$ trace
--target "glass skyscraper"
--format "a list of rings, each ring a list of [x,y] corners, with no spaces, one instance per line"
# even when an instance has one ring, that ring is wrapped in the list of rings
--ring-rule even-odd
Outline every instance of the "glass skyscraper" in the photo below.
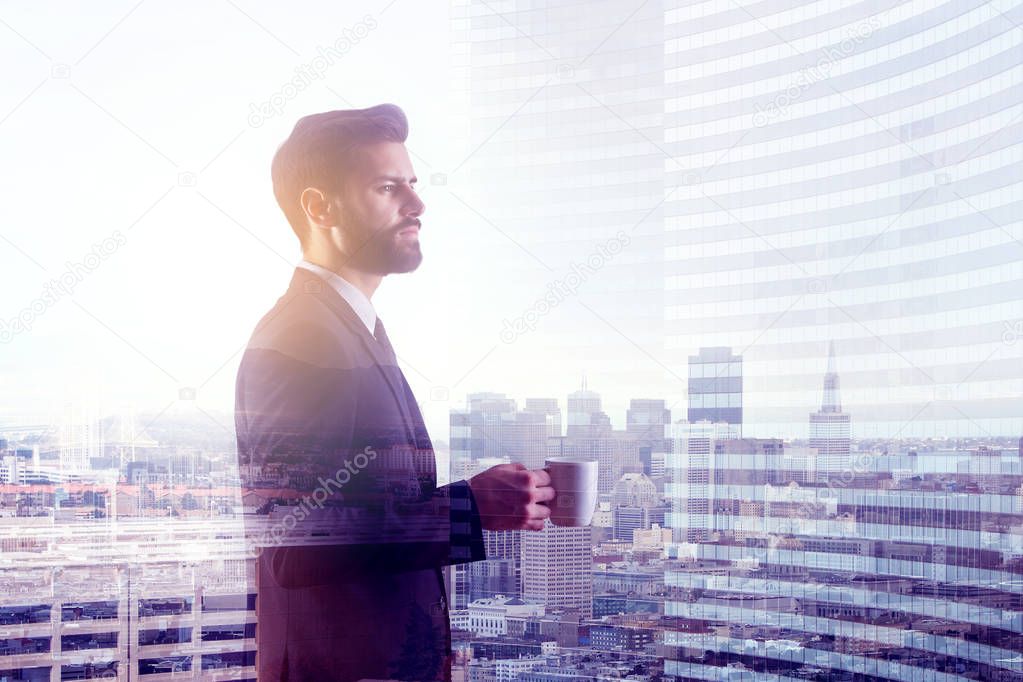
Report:
[[[854,413],[859,435],[882,437],[1011,435],[1022,429],[1017,397],[1023,387],[1020,334],[1023,319],[1020,201],[1023,194],[1021,8],[1017,2],[926,2],[751,4],[724,2],[665,3],[665,159],[666,329],[668,350],[679,365],[698,346],[732,346],[744,359],[744,422],[748,436],[805,434],[808,396],[817,387],[829,340],[842,349],[845,405]]]
[[[456,1],[453,22],[475,168],[487,170],[473,199],[495,210],[522,280],[542,288],[613,231],[636,223],[634,242],[587,277],[575,307],[563,301],[540,322],[552,358],[562,343],[571,362],[611,368],[600,379],[606,405],[609,376],[624,396],[667,396],[666,409],[687,405],[686,422],[672,426],[665,487],[672,538],[665,549],[665,598],[654,642],[666,679],[1023,680],[1023,515],[1023,470],[1017,448],[1023,422],[1018,396],[1023,392],[1023,225],[1023,3],[1008,2],[742,2],[548,3]]]
[[[689,358],[688,373],[688,394],[689,398],[688,421],[692,422],[707,421],[715,423],[722,422],[730,425],[732,433],[737,437],[741,434],[743,386],[742,381],[742,356],[732,354],[731,348],[718,347],[716,348],[701,348],[699,354]]]

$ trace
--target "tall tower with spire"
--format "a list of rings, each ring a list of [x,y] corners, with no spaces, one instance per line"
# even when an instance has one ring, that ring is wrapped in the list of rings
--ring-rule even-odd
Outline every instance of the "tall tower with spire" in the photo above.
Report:
[[[829,348],[826,373],[824,378],[823,391],[823,397],[821,409],[821,413],[841,413],[841,406],[839,378],[836,369],[834,340],[829,343]]]
[[[810,414],[809,429],[809,446],[817,451],[817,471],[840,473],[849,469],[851,465],[851,416],[841,411],[840,384],[837,371],[834,341],[830,341],[826,371],[823,382],[823,395],[820,411]]]

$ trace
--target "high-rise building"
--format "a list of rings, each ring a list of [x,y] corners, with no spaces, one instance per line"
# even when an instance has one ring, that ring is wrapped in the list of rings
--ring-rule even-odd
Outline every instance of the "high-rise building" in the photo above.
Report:
[[[1022,176],[1023,127],[1018,120],[1023,60],[1018,1],[993,8],[982,2],[851,8],[830,0],[809,6],[740,8],[734,3],[665,0],[665,190],[666,345],[679,354],[702,345],[740,347],[746,376],[743,400],[745,435],[784,436],[800,430],[807,386],[817,381],[810,358],[823,359],[824,341],[834,338],[844,354],[856,358],[857,423],[864,432],[886,437],[1017,433],[1020,404],[991,398],[1017,394],[1023,371],[1023,297],[1017,284],[1023,273],[1016,257]]]
[[[1000,628],[1020,600],[1019,591],[1000,583],[983,582],[985,576],[1012,576],[1020,553],[1005,542],[997,550],[972,533],[1005,519],[1020,517],[1013,499],[1019,477],[1000,468],[1001,451],[991,446],[962,451],[969,459],[933,463],[930,469],[894,480],[890,471],[876,471],[869,465],[872,458],[859,455],[857,475],[824,482],[807,479],[772,440],[714,441],[710,423],[681,429],[680,453],[673,465],[673,542],[669,547],[664,581],[678,590],[664,608],[680,625],[664,634],[665,668],[673,676],[717,679],[716,671],[753,654],[764,674],[796,677],[795,670],[808,666],[830,672],[825,677],[845,677],[869,667],[873,676],[888,679],[916,679],[922,666],[946,676],[969,671],[979,679],[1014,679],[1010,655],[1019,634]],[[945,611],[940,619],[923,614],[937,601]],[[783,651],[773,645],[781,631],[788,643]],[[977,607],[990,610],[991,620],[975,617]],[[824,638],[834,643],[824,651],[815,645]],[[988,508],[983,500],[998,498],[998,509]],[[970,639],[962,635],[964,627],[974,633]]]
[[[551,410],[552,404],[545,400],[531,402],[532,410],[518,411],[516,401],[502,394],[489,392],[469,394],[467,409],[452,410],[450,417],[451,467],[451,480],[467,479],[497,463],[506,462],[521,462],[530,469],[542,468],[547,452],[547,439],[552,425],[558,422]],[[521,590],[521,548],[519,531],[494,531],[484,530],[487,560],[470,565],[458,564],[449,568],[450,599],[454,608],[464,608],[470,600],[496,594],[519,594]]]
[[[580,459],[590,459],[598,461],[598,491],[603,494],[609,492],[621,473],[621,459],[622,442],[615,437],[609,423],[601,432],[594,430],[587,436],[567,436],[548,439],[547,453],[549,457],[568,457]]]
[[[464,608],[467,603],[475,599],[493,596],[497,594],[514,595],[522,595],[522,537],[523,531],[509,530],[494,531],[485,529],[483,533],[486,556],[486,560],[462,566],[455,566],[455,575],[462,578],[461,589],[457,591],[453,602],[456,608]]]
[[[671,409],[667,408],[664,400],[644,399],[631,399],[626,415],[626,432],[636,443],[639,448],[650,448],[652,452],[666,452],[670,445],[670,439],[667,433],[671,423]]]
[[[522,596],[526,599],[542,602],[549,612],[555,609],[577,609],[582,619],[592,616],[592,546],[591,529],[587,527],[565,527],[554,525],[548,520],[545,524],[543,530],[526,532],[522,536]]]
[[[562,436],[562,415],[557,398],[527,398],[525,405],[524,412],[532,414],[539,414],[544,415],[548,429],[547,435],[550,437]]]
[[[836,339],[849,363],[846,388],[855,390],[858,431],[880,438],[1019,434],[1019,394],[1023,268],[1018,257],[1023,86],[1023,5],[979,1],[874,5],[826,1],[797,6],[665,0],[641,4],[634,21],[612,3],[552,7],[511,0],[499,6],[459,0],[452,13],[471,134],[468,164],[486,169],[466,203],[503,230],[479,233],[496,244],[508,235],[507,253],[539,292],[622,220],[641,219],[632,246],[577,290],[582,306],[563,306],[541,321],[566,368],[544,365],[553,372],[610,365],[626,395],[649,395],[664,367],[619,361],[604,345],[627,336],[678,373],[696,347],[739,348],[738,390],[699,391],[685,448],[667,455],[675,535],[665,579],[681,595],[664,609],[679,629],[664,633],[665,677],[718,680],[731,673],[775,678],[1012,679],[1019,675],[1020,549],[1012,538],[1015,480],[984,475],[1000,492],[980,491],[977,479],[951,469],[923,472],[924,449],[912,476],[873,469],[870,453],[857,453],[857,475],[847,482],[817,475],[816,447],[726,453],[702,419],[730,424],[747,436],[791,437],[806,427],[807,394],[817,386],[827,340]],[[686,381],[708,378],[702,365]]]
[[[612,539],[628,542],[634,541],[636,531],[646,531],[655,526],[660,526],[665,523],[666,517],[670,510],[665,504],[651,507],[617,507],[613,514]]]
[[[569,394],[567,398],[567,437],[591,437],[595,435],[603,435],[610,427],[610,421],[607,415],[601,410],[601,396],[594,391],[588,389],[584,378],[581,389]]]
[[[459,593],[454,603],[454,608],[461,608],[475,600],[493,597],[500,594],[515,596],[521,593],[520,580],[520,559],[488,558],[486,560],[469,563],[466,568],[467,578],[465,595]]]
[[[464,477],[473,464],[481,460],[494,458],[523,463],[527,467],[533,469],[542,467],[547,450],[547,441],[553,417],[548,411],[535,409],[520,411],[515,400],[498,393],[475,393],[468,396],[468,409],[453,409],[450,416],[451,459],[453,480]]]
[[[688,421],[692,423],[703,421],[729,424],[732,437],[740,437],[743,418],[743,389],[742,356],[733,354],[730,347],[702,347],[697,355],[689,357],[688,374],[688,394],[689,398]]]
[[[502,422],[514,418],[517,408],[515,400],[501,393],[487,392],[478,392],[467,395],[465,408],[452,410],[450,417],[451,459],[453,463],[457,461],[474,462],[487,458],[500,457],[504,446],[495,436]]]
[[[712,503],[716,496],[716,442],[729,436],[730,425],[723,422],[714,423],[706,421],[691,423],[681,421],[672,425],[672,451],[667,455],[666,466],[672,485],[671,501],[672,510],[665,524],[672,529],[675,542],[684,543],[707,541],[713,530]]]
[[[104,456],[104,438],[99,405],[67,403],[64,408],[64,420],[60,427],[59,460],[62,471],[69,472],[83,472],[90,468],[91,460]]]
[[[486,556],[485,560],[468,564],[457,564],[450,567],[450,586],[449,599],[454,609],[463,609],[472,600],[499,594],[520,595],[522,591],[522,531],[514,530],[483,530],[483,536]]]
[[[620,474],[622,467],[622,453],[623,445],[621,439],[617,438],[609,417],[601,408],[601,396],[588,388],[584,379],[581,389],[569,394],[567,398],[567,407],[568,423],[565,437],[549,438],[547,451],[549,456],[564,456],[596,460],[598,464],[598,488],[601,493],[608,493]]]
[[[495,446],[496,450],[494,454],[521,463],[530,469],[542,468],[546,459],[549,424],[546,414],[519,411],[515,413],[492,429],[487,429],[488,438]]]
[[[453,197],[452,209],[479,226],[460,237],[466,253],[487,253],[487,258],[465,259],[466,280],[490,281],[499,261],[502,280],[516,282],[514,287],[477,287],[463,295],[481,297],[477,310],[521,309],[524,302],[545,298],[557,302],[541,321],[544,337],[543,352],[525,354],[531,374],[541,373],[563,384],[589,367],[595,368],[625,395],[667,395],[664,368],[637,351],[636,345],[656,359],[664,353],[664,167],[664,16],[661,0],[651,0],[626,9],[618,0],[599,0],[585,4],[540,4],[527,0],[504,0],[499,9],[489,3],[458,0],[451,4],[455,104],[462,117],[452,119],[452,128],[467,135],[461,161],[448,172],[446,187]],[[497,336],[503,322],[496,314],[492,325]],[[640,360],[608,363],[609,356]]]
[[[836,365],[834,342],[829,343],[827,369],[823,383],[823,396],[820,410],[809,415],[809,445],[817,451],[817,470],[823,472],[840,472],[848,469],[850,465],[851,431],[851,416],[842,411],[839,380]]]

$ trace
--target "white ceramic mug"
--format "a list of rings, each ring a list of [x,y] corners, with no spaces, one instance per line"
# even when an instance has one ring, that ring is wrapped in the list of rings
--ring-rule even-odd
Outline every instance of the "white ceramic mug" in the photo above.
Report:
[[[559,526],[587,526],[591,523],[598,497],[598,461],[593,459],[565,457],[549,457],[545,463],[545,469],[551,477],[551,484],[556,494],[555,498],[548,503],[551,509],[551,522]]]

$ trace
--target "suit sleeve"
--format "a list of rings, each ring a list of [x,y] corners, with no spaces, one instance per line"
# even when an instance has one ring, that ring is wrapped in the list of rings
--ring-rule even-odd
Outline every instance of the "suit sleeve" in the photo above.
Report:
[[[246,519],[247,532],[277,583],[287,589],[360,580],[373,575],[426,569],[485,559],[480,517],[467,481],[436,487],[432,474],[432,449],[420,450],[405,434],[405,426],[384,408],[387,397],[366,396],[367,386],[380,388],[379,367],[368,361],[361,365],[351,359],[316,361],[329,351],[337,356],[337,343],[320,329],[303,327],[289,330],[290,342],[282,345],[302,351],[289,353],[277,348],[247,348],[237,377],[235,415],[239,462],[243,493],[255,495],[259,509]],[[416,466],[429,457],[430,467]],[[416,476],[425,469],[430,476]]]

